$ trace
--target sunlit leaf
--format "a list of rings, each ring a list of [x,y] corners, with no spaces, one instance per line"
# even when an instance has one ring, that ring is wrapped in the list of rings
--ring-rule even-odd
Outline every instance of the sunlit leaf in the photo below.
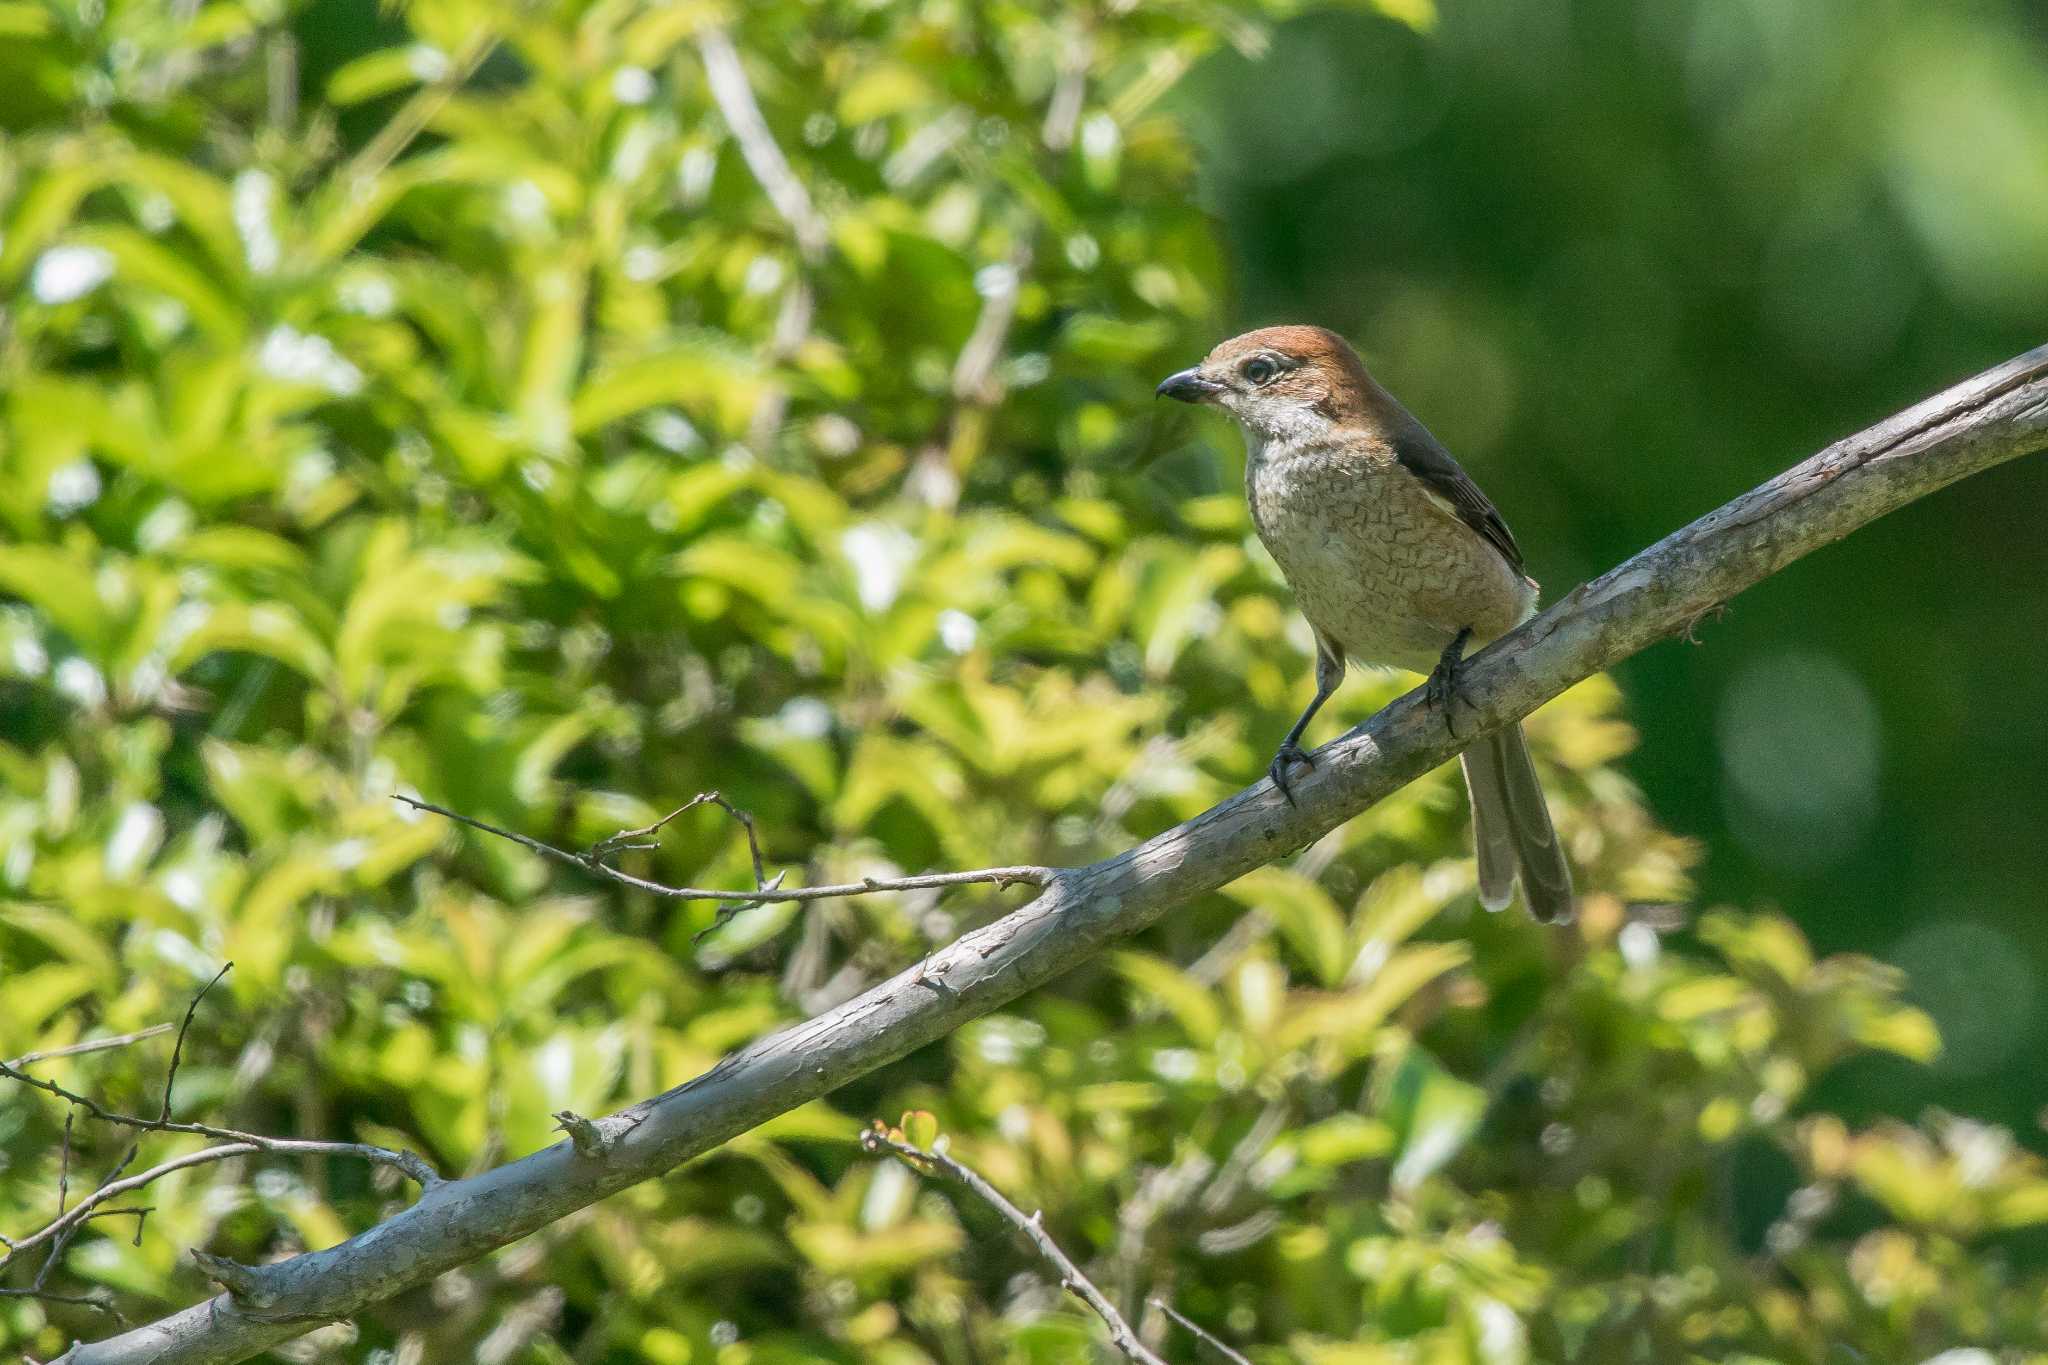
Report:
[[[1421,1047],[1410,1045],[1388,1064],[1375,1083],[1378,1114],[1392,1131],[1397,1151],[1391,1178],[1396,1191],[1411,1191],[1459,1153],[1476,1129],[1488,1102],[1483,1090],[1450,1074]]]

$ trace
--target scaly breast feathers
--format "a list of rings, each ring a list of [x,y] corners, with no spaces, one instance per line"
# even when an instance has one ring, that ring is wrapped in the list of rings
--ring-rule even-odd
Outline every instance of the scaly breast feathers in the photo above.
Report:
[[[1247,492],[1255,525],[1315,628],[1337,641],[1354,660],[1425,671],[1458,630],[1469,626],[1480,643],[1511,629],[1528,610],[1527,584],[1489,544],[1432,502],[1422,485],[1392,462],[1319,451],[1267,450],[1256,453],[1247,472]]]

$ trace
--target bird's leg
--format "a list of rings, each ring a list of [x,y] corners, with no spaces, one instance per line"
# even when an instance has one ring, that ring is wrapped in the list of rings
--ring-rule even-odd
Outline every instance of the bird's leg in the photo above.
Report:
[[[1471,627],[1463,627],[1442,653],[1436,667],[1429,676],[1425,686],[1426,695],[1431,704],[1442,710],[1447,728],[1454,739],[1458,736],[1453,703],[1458,700],[1457,675],[1463,659],[1465,647],[1472,633]]]
[[[1316,664],[1317,693],[1284,738],[1269,766],[1268,774],[1274,785],[1290,805],[1295,804],[1289,785],[1289,769],[1296,762],[1313,769],[1313,761],[1297,742],[1315,715],[1341,683],[1344,667],[1343,655],[1325,642],[1319,634]]]

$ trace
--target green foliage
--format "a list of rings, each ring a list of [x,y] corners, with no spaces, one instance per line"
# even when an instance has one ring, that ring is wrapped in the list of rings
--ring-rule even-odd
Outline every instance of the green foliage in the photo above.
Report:
[[[744,911],[710,933],[717,907],[633,896],[396,805],[396,789],[579,847],[714,785],[750,811],[789,882],[1100,856],[1198,811],[1253,777],[1310,685],[1302,632],[1245,522],[1231,442],[1150,406],[1150,384],[1220,330],[1223,267],[1168,92],[1219,41],[1255,50],[1279,6],[635,6],[185,7],[0,5],[0,709],[0,1057],[171,1020],[224,959],[236,965],[187,1041],[177,1112],[265,1132],[405,1144],[462,1173],[553,1143],[555,1110],[593,1113],[696,1076],[731,1047],[822,1009],[1016,900],[986,889]],[[1029,1208],[1132,1309],[1156,1292],[1268,1362],[1917,1358],[1960,1343],[2041,1347],[2043,1278],[2015,1250],[2048,1219],[2048,1173],[2000,1132],[1956,1118],[1856,1127],[1813,1106],[1814,1084],[1859,1051],[1928,1056],[1933,1031],[1875,963],[1815,956],[1786,920],[1717,910],[1667,941],[1628,908],[1683,899],[1689,848],[1657,828],[1615,764],[1634,741],[1609,683],[1593,680],[1532,723],[1589,902],[1572,935],[1477,909],[1452,771],[1426,778],[1289,864],[1265,870],[1000,1016],[322,1338],[330,1359],[1039,1362],[1087,1360],[1097,1331],[982,1209],[856,1146],[874,1114],[905,1114]],[[187,1247],[254,1261],[343,1240],[408,1193],[352,1161],[282,1159],[189,1168],[150,1187],[143,1233],[99,1221],[68,1247],[56,1285],[106,1288],[133,1317],[209,1294]],[[26,1231],[127,1147],[46,1095],[0,1091],[0,1226]],[[709,806],[629,865],[672,882],[744,885],[746,842]],[[725,21],[788,172],[749,162],[707,80],[701,35]],[[156,1042],[42,1064],[41,1073],[131,1110],[152,1110],[167,1059]],[[110,1325],[85,1307],[1,1298],[0,1343],[45,1357]],[[1398,690],[1367,678],[1331,707],[1348,724]],[[1783,1211],[1745,1227],[1761,1185]]]

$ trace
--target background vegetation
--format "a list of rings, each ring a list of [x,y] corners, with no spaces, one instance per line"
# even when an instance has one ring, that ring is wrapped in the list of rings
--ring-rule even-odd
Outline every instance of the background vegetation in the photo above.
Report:
[[[1347,329],[1504,505],[1554,591],[1848,428],[2032,342],[2048,286],[2042,54],[2010,14],[1862,6],[1397,4],[1306,13],[1226,5],[298,5],[0,4],[0,1057],[169,1020],[230,959],[187,1044],[178,1112],[266,1132],[404,1143],[463,1173],[552,1142],[552,1110],[595,1112],[694,1076],[730,1047],[844,998],[1016,899],[977,889],[736,915],[620,894],[395,806],[405,789],[558,842],[584,844],[714,785],[750,811],[791,880],[1099,856],[1193,813],[1255,776],[1309,687],[1304,633],[1246,525],[1231,434],[1150,403],[1151,383],[1241,324],[1303,314]],[[1641,753],[1612,682],[1581,686],[1533,722],[1588,901],[1569,935],[1477,909],[1454,777],[1440,772],[1321,843],[1023,1003],[718,1153],[303,1345],[300,1357],[369,1361],[1046,1362],[1100,1358],[1100,1333],[986,1211],[856,1147],[861,1124],[917,1106],[1137,1313],[1157,1293],[1263,1362],[2024,1359],[2048,1349],[2048,1171],[2037,1156],[2041,854],[2042,684],[2037,460],[1989,475],[1766,586],[1693,650],[1653,651],[1624,680],[1655,742]],[[340,1240],[409,1193],[352,1162],[269,1160],[194,1168],[151,1188],[146,1226],[93,1224],[52,1278],[145,1317],[210,1294],[187,1247],[254,1261]],[[49,1218],[66,1149],[61,1103],[0,1090],[0,1231]],[[709,808],[637,869],[671,881],[744,883],[745,843]],[[167,1061],[161,1040],[40,1068],[123,1107],[152,1110]],[[0,1298],[0,1346],[47,1356],[113,1325],[90,1307]],[[1650,816],[1637,775],[1678,828],[1709,836],[1708,885],[1798,913],[1716,908],[1687,882],[1697,852]],[[128,1139],[81,1120],[70,1138],[74,1189],[116,1164]],[[1899,975],[1844,947],[1897,948],[1947,1033],[1902,997]],[[1334,731],[1402,686],[1366,677],[1332,706]]]

